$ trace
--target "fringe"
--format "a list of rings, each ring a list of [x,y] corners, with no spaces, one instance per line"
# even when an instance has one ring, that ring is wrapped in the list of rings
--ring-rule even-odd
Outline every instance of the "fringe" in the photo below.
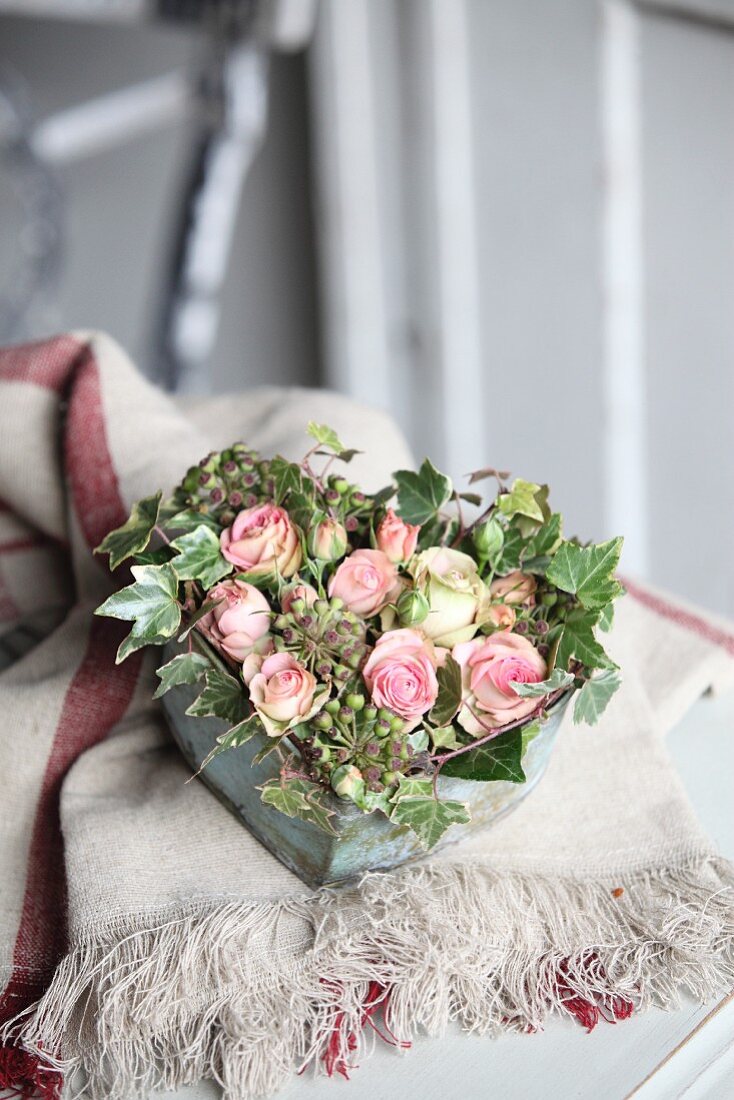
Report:
[[[722,859],[700,858],[680,867],[632,874],[609,883],[501,873],[476,865],[423,864],[397,874],[368,874],[356,888],[267,904],[221,903],[207,911],[196,907],[151,926],[128,928],[125,934],[84,936],[60,965],[47,993],[0,1034],[66,1078],[66,1095],[101,1100],[127,1100],[211,1077],[223,1087],[225,1100],[272,1095],[295,1068],[313,1065],[344,1074],[368,1053],[376,1034],[402,1048],[418,1033],[440,1034],[453,1019],[473,1032],[537,1031],[553,1011],[576,1017],[590,1030],[601,1017],[613,1021],[653,1005],[671,1009],[686,994],[703,1003],[734,981],[734,868]],[[304,950],[282,944],[270,953],[262,950],[282,917],[302,919],[312,945]]]

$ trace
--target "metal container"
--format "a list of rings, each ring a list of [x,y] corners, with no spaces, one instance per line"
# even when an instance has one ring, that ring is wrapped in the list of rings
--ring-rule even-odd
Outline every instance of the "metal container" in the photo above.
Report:
[[[331,806],[335,815],[330,819],[337,835],[328,834],[309,823],[285,815],[262,802],[257,787],[279,775],[279,761],[274,753],[255,766],[251,761],[268,741],[264,734],[235,749],[216,756],[199,777],[248,830],[283,863],[311,887],[336,884],[356,878],[368,870],[389,869],[426,854],[411,830],[393,823],[379,811],[366,815],[351,803],[333,796]],[[437,784],[440,795],[466,802],[472,817],[469,824],[452,826],[434,848],[433,852],[492,824],[516,807],[538,783],[546,768],[571,692],[552,705],[547,720],[529,743],[522,758],[527,782],[477,782],[440,776]],[[163,696],[162,702],[173,736],[190,766],[196,771],[228,724],[216,718],[193,718],[184,713],[200,691],[199,685],[178,685]],[[168,646],[164,657],[169,660],[177,650]]]

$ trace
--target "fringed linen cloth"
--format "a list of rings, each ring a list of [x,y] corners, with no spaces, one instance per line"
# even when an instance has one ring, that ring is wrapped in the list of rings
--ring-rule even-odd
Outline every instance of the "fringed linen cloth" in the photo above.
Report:
[[[364,1023],[380,1007],[383,1033],[403,1044],[422,1030],[438,1033],[452,1018],[479,1032],[539,1029],[552,1010],[576,1016],[590,1028],[600,1016],[619,1018],[654,1004],[671,1007],[682,992],[707,1000],[734,976],[732,870],[702,833],[666,751],[662,736],[706,689],[726,686],[734,669],[734,634],[722,625],[634,586],[619,607],[610,647],[623,668],[624,684],[598,728],[564,727],[547,775],[520,808],[497,826],[429,859],[344,889],[312,892],[264,850],[200,783],[184,784],[189,775],[152,700],[154,660],[137,654],[117,668],[113,658],[125,627],[90,614],[111,586],[105,562],[90,553],[108,530],[124,521],[132,500],[172,486],[198,457],[239,437],[265,450],[300,457],[308,418],[331,423],[349,444],[367,451],[354,462],[354,476],[372,490],[411,459],[389,419],[331,394],[277,389],[199,404],[187,415],[145,383],[108,337],[78,335],[0,352],[0,652],[5,668],[0,675],[0,940],[0,1084],[52,1097],[76,1077],[92,1098],[120,1100],[210,1077],[221,1083],[229,1100],[269,1094],[304,1063],[343,1073],[359,1057]]]

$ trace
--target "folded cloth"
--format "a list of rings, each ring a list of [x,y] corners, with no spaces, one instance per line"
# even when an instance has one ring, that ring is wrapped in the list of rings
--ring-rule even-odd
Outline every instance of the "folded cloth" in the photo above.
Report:
[[[105,562],[90,553],[108,530],[122,522],[133,499],[172,486],[203,453],[240,437],[266,451],[299,456],[307,418],[330,422],[347,442],[368,452],[354,459],[354,476],[372,490],[411,459],[389,418],[330,393],[272,389],[199,403],[185,412],[143,380],[108,337],[82,334],[0,352],[0,620],[1,773],[5,784],[0,809],[0,1013],[5,1048],[0,1057],[0,1083],[53,1096],[81,1069],[86,1095],[115,1100],[214,1077],[231,1100],[271,1093],[304,1062],[342,1073],[361,1054],[364,1025],[379,1006],[384,1015],[383,1033],[400,1045],[421,1030],[437,1033],[452,1019],[480,1032],[538,1029],[554,1009],[592,1026],[600,1016],[617,1019],[653,1004],[671,1007],[682,991],[706,1000],[734,977],[732,873],[700,828],[668,756],[662,736],[701,693],[734,680],[734,631],[630,581],[609,644],[624,671],[624,685],[595,730],[565,726],[546,776],[531,797],[497,826],[413,865],[344,888],[312,892],[253,839],[200,783],[184,785],[189,773],[152,701],[154,658],[139,654],[114,667],[122,625],[90,614],[111,585]]]

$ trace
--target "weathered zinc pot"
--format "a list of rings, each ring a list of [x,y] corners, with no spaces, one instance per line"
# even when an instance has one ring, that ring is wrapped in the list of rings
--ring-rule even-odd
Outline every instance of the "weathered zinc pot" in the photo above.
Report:
[[[261,801],[259,787],[279,775],[279,762],[275,753],[254,766],[252,760],[268,741],[264,733],[234,750],[220,754],[211,761],[199,777],[266,848],[311,887],[336,884],[353,879],[370,870],[389,869],[426,854],[413,833],[377,812],[367,815],[351,803],[333,796],[331,806],[335,815],[330,819],[337,835],[327,834],[304,820],[289,817]],[[471,817],[469,824],[452,826],[434,848],[433,852],[493,823],[515,808],[535,786],[545,771],[572,691],[551,706],[548,719],[527,746],[523,759],[526,783],[478,782],[440,776],[437,785],[442,796],[467,802]],[[178,685],[163,695],[162,702],[173,736],[190,766],[196,771],[215,744],[216,738],[227,729],[227,723],[216,718],[194,718],[184,713],[200,692],[199,685]],[[167,661],[178,651],[170,645],[164,653]]]

